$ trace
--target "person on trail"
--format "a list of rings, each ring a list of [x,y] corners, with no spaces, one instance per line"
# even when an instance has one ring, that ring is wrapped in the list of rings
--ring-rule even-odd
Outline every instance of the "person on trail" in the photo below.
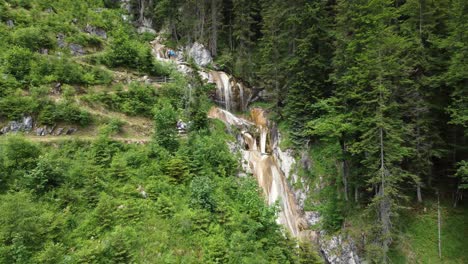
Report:
[[[168,52],[168,58],[171,59],[171,57],[175,57],[176,55],[176,54],[171,48]]]
[[[187,128],[187,124],[180,119],[177,121],[177,125],[176,126],[179,133],[179,134],[184,133],[185,133]]]

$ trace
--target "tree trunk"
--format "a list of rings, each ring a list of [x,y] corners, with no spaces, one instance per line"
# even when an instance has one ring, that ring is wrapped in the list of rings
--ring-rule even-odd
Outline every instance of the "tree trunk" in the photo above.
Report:
[[[210,50],[212,54],[212,56],[216,56],[217,54],[217,47],[218,27],[218,17],[217,0],[211,0],[211,33]]]
[[[422,203],[423,199],[422,201],[421,187],[421,183],[419,181],[417,184],[417,199],[419,203]]]
[[[342,151],[343,158],[342,165],[342,170],[344,190],[344,196],[346,201],[348,201],[349,200],[348,189],[349,168],[348,162],[346,158],[346,146],[344,141],[340,139],[340,143]]]
[[[439,259],[441,259],[441,226],[441,217],[440,204],[439,193],[437,190],[438,206],[438,251]]]
[[[358,203],[359,195],[358,191],[358,187],[356,184],[354,191],[354,195],[355,203]]]

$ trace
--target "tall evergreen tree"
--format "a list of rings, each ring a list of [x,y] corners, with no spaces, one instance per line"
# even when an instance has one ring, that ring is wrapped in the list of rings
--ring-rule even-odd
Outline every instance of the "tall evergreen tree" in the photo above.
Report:
[[[401,166],[403,159],[409,155],[409,149],[403,145],[407,128],[399,111],[400,104],[398,96],[403,82],[407,79],[407,69],[400,61],[407,44],[405,40],[396,34],[396,27],[395,22],[398,17],[398,13],[394,6],[392,1],[382,0],[369,2],[365,1],[343,1],[338,3],[338,33],[339,49],[334,63],[337,68],[334,76],[337,86],[337,96],[353,115],[353,121],[360,130],[359,136],[350,145],[350,151],[359,157],[364,170],[365,182],[373,192],[369,206],[370,212],[375,212],[378,222],[378,232],[370,235],[380,252],[370,252],[374,261],[387,262],[387,253],[392,240],[391,232],[392,226],[392,221],[396,208],[396,199],[400,196],[399,183],[409,174]],[[358,13],[358,18],[348,15]]]

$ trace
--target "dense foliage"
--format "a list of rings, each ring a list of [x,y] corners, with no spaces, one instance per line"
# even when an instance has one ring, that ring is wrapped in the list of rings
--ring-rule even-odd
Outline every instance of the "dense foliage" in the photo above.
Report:
[[[363,204],[371,226],[364,231],[368,244],[366,251],[370,260],[378,262],[387,261],[385,256],[398,231],[398,213],[413,197],[422,203],[424,197],[434,197],[437,191],[445,196],[454,196],[454,205],[461,199],[466,182],[467,136],[467,47],[468,5],[464,0],[444,1],[407,0],[345,1],[250,1],[236,0],[206,1],[158,1],[154,6],[158,26],[169,29],[169,37],[176,42],[198,41],[206,44],[217,57],[217,63],[226,70],[256,86],[266,89],[273,102],[272,109],[279,122],[284,121],[293,144],[300,148],[310,143],[340,147],[337,151],[341,169],[326,181],[336,188],[324,188],[322,197],[325,219],[329,219],[333,230],[342,226],[346,210]]]
[[[13,136],[2,141],[0,145],[1,186],[0,205],[3,212],[0,217],[0,262],[5,263],[161,263],[217,263],[221,262],[238,263],[279,263],[294,262],[296,258],[293,240],[285,239],[274,219],[275,210],[266,206],[253,179],[233,177],[236,171],[236,162],[223,142],[211,140],[214,135],[201,135],[194,133],[171,154],[156,144],[146,146],[126,145],[103,138],[91,143],[75,141],[64,142],[56,146],[40,146]]]
[[[51,128],[62,125],[81,126],[79,136],[36,136],[33,131],[18,135],[2,135],[0,141],[0,263],[318,263],[317,256],[308,243],[296,248],[296,241],[288,236],[275,220],[277,208],[266,205],[254,179],[249,177],[239,178],[237,159],[222,139],[227,139],[224,124],[207,120],[207,111],[210,106],[207,93],[212,87],[205,87],[200,80],[189,80],[153,59],[148,41],[153,35],[138,35],[117,1],[38,1],[0,0],[0,123],[2,127],[12,121],[20,121],[26,116],[34,118],[34,127],[46,125]],[[140,141],[140,134],[121,134],[123,126],[148,130],[141,133],[154,135]],[[176,129],[177,120],[191,121],[188,131],[180,136]],[[141,81],[169,75],[171,83],[159,84]],[[186,94],[188,84],[193,88],[193,94]],[[153,126],[144,123],[153,118]]]
[[[164,32],[168,46],[175,48],[197,41],[206,45],[215,57],[215,66],[241,79],[252,87],[263,89],[271,115],[283,130],[285,141],[312,158],[313,168],[300,172],[312,185],[324,187],[305,204],[322,214],[321,228],[331,232],[346,228],[358,245],[359,253],[371,262],[387,262],[392,252],[405,242],[401,233],[408,229],[419,235],[421,227],[408,219],[408,208],[426,207],[425,201],[441,198],[454,206],[461,204],[468,185],[468,78],[466,73],[468,65],[468,3],[463,0],[441,1],[417,0],[280,0],[207,0],[195,1],[173,0],[129,0],[130,15],[117,0],[70,1],[66,0],[0,0],[0,125],[31,115],[38,125],[54,126],[62,123],[85,126],[101,122],[90,109],[99,107],[131,117],[153,118],[155,130],[147,146],[125,144],[108,136],[121,130],[124,122],[116,118],[108,122],[95,142],[74,141],[40,145],[15,137],[4,138],[0,143],[0,202],[0,259],[1,263],[181,263],[298,263],[316,262],[308,244],[295,247],[295,242],[284,235],[274,221],[275,210],[265,206],[253,180],[234,177],[238,169],[236,161],[220,138],[226,138],[221,125],[207,121],[208,89],[198,80],[186,79],[153,59],[148,41],[154,38],[153,33],[137,34],[133,26],[145,25],[151,19],[156,30]],[[174,81],[160,86],[138,83],[141,77],[170,76]],[[191,121],[187,136],[180,137],[174,127],[179,119]],[[118,116],[104,112],[106,118]]]

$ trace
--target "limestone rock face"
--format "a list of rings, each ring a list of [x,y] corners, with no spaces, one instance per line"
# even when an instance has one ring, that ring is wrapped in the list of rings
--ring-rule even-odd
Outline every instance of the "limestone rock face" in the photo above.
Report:
[[[319,240],[320,248],[324,256],[328,263],[333,264],[357,264],[362,263],[359,257],[355,252],[357,251],[354,245],[351,240],[347,239],[343,239],[341,235],[334,236],[330,238],[324,238],[325,233],[321,232],[321,237]]]
[[[204,67],[208,65],[213,62],[213,59],[209,50],[206,49],[203,44],[196,42],[192,44],[192,45],[187,47],[187,52],[188,56],[194,59],[195,63],[199,66]]]

